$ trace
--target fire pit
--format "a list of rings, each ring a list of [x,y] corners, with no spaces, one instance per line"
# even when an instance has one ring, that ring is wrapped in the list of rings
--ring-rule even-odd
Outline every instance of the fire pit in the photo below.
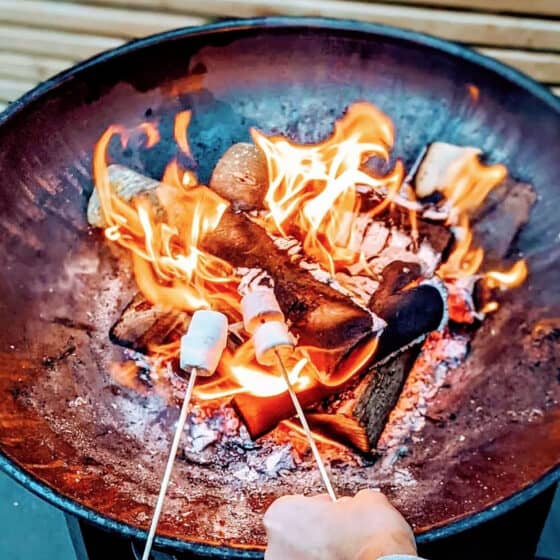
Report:
[[[58,505],[124,533],[137,535],[148,523],[177,410],[173,405],[183,383],[175,366],[177,333],[182,334],[194,303],[169,305],[171,280],[153,280],[144,225],[165,223],[151,195],[163,191],[156,178],[168,185],[167,197],[181,193],[183,208],[210,199],[219,217],[195,246],[218,259],[207,264],[214,304],[231,307],[229,284],[251,283],[263,269],[271,278],[283,311],[317,371],[298,387],[339,493],[351,493],[364,486],[378,486],[388,493],[423,538],[432,538],[442,526],[450,531],[503,500],[555,480],[560,449],[559,364],[558,227],[554,205],[560,106],[554,98],[518,74],[471,53],[432,39],[371,26],[321,21],[265,20],[169,34],[141,41],[89,62],[28,95],[4,117],[1,136],[3,253],[3,356],[0,440],[7,470]],[[231,335],[226,377],[201,385],[160,528],[169,547],[235,557],[259,557],[265,539],[259,518],[273,498],[288,493],[322,491],[318,476],[283,391],[245,386],[242,373],[249,367],[242,331]],[[350,246],[328,233],[343,226],[324,219],[314,238],[307,235],[314,222],[298,222],[278,191],[261,198],[236,194],[255,192],[263,176],[271,183],[283,135],[296,145],[322,145],[327,154],[334,127],[368,144],[352,171],[381,198],[346,200],[341,216],[360,206],[351,220],[368,211],[377,225],[371,239],[407,237],[378,263],[377,276],[359,271],[364,243],[352,255],[338,249]],[[484,193],[474,206],[468,198],[469,226],[456,211],[463,199],[456,193],[429,191],[429,179],[445,159],[442,173],[469,165]],[[138,209],[134,197],[147,200],[147,214],[134,214],[144,233],[131,268],[128,252],[133,235],[108,211],[119,188],[128,208]],[[470,230],[485,244],[486,261],[465,241]],[[483,152],[487,165],[470,149],[454,158],[455,146],[471,146]],[[334,198],[327,215],[335,219],[340,198]],[[362,299],[375,281],[378,298]],[[368,263],[384,254],[381,246],[368,256]],[[94,168],[98,199],[91,198]],[[362,371],[375,362],[374,375]],[[262,373],[249,369],[250,381]]]

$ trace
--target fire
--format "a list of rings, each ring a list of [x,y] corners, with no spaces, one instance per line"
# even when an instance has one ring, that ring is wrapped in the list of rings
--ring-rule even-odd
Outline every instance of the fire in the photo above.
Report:
[[[438,274],[443,278],[451,279],[476,275],[483,264],[484,258],[484,249],[474,245],[474,236],[470,224],[470,218],[473,212],[480,208],[490,192],[504,180],[507,175],[507,169],[502,165],[485,165],[480,162],[478,154],[468,153],[451,165],[446,176],[446,183],[441,190],[444,197],[443,209],[448,213],[447,223],[452,227],[455,238],[455,245],[447,260],[438,268]],[[513,266],[512,270],[507,273],[492,271],[486,273],[487,282],[497,284],[504,289],[518,286],[524,281],[527,275],[527,267],[525,261],[520,260]],[[488,310],[495,310],[494,306],[489,306]]]
[[[191,311],[202,308],[213,308],[234,311],[240,309],[236,291],[237,281],[230,264],[202,250],[199,245],[205,235],[216,227],[229,204],[215,193],[204,186],[191,184],[192,174],[185,187],[184,176],[172,184],[161,184],[156,193],[157,201],[142,196],[130,202],[118,196],[110,184],[107,166],[107,148],[113,137],[119,135],[124,146],[127,141],[127,132],[121,127],[112,126],[99,139],[94,151],[94,176],[104,219],[107,224],[106,237],[129,251],[131,255],[137,284],[144,296],[153,303],[180,310]],[[174,173],[179,175],[178,167],[171,165],[166,174],[168,178]],[[147,135],[149,143],[157,140],[158,136],[152,132]],[[151,125],[144,124],[139,127],[143,131],[152,130]]]
[[[350,107],[344,117],[336,123],[332,136],[321,143],[312,145],[298,145],[282,136],[267,137],[253,128],[252,138],[266,156],[270,185],[264,201],[268,210],[266,218],[268,227],[283,236],[294,235],[302,241],[304,252],[315,260],[332,275],[341,267],[357,262],[359,258],[359,244],[355,241],[357,219],[360,209],[359,187],[383,197],[380,210],[392,201],[402,183],[403,169],[400,163],[385,177],[375,177],[363,168],[364,163],[373,156],[388,160],[394,137],[393,125],[389,118],[369,103],[356,103]]]
[[[498,287],[502,289],[509,289],[520,286],[525,280],[528,274],[528,268],[525,260],[523,259],[516,262],[509,271],[499,272],[501,271],[491,271],[485,274],[486,282],[490,288]]]
[[[413,253],[419,251],[418,214],[423,208],[411,186],[404,183],[404,167],[399,160],[385,176],[377,176],[367,168],[366,162],[374,157],[388,162],[394,141],[393,124],[387,116],[369,103],[355,103],[336,124],[332,135],[321,143],[301,145],[281,136],[267,136],[253,128],[251,137],[265,155],[270,185],[265,197],[265,211],[251,218],[262,224],[272,236],[294,237],[300,242],[305,256],[318,264],[333,277],[338,272],[360,262],[365,273],[374,276],[361,249],[364,219],[371,221],[382,212],[399,204],[409,215]],[[181,153],[167,164],[161,183],[154,191],[126,200],[111,183],[108,170],[108,147],[115,138],[125,147],[131,139],[140,137],[148,149],[160,140],[157,126],[144,122],[131,132],[118,125],[110,126],[96,144],[94,155],[94,177],[107,239],[129,252],[138,288],[149,301],[162,307],[189,312],[204,308],[222,310],[232,322],[240,320],[239,280],[231,264],[204,251],[204,238],[217,227],[231,204],[199,182],[193,171],[183,168],[185,158],[192,159],[188,135],[191,111],[182,111],[175,117],[173,135]],[[506,289],[521,285],[528,273],[526,261],[520,260],[509,270],[480,273],[485,251],[476,245],[470,218],[507,174],[503,165],[485,165],[471,152],[451,166],[440,189],[443,199],[438,208],[455,234],[455,247],[436,273],[449,283],[464,278],[482,276],[488,287]],[[286,390],[285,382],[276,370],[257,364],[253,345],[247,333],[241,332],[241,336],[231,337],[215,377],[196,386],[195,393],[200,400],[227,398],[243,392],[262,397],[278,395]],[[371,362],[378,345],[377,338],[371,338],[354,351],[333,373],[331,367],[336,351],[307,347],[297,347],[286,363],[291,381],[298,392],[320,384],[332,387],[342,386]],[[111,373],[122,385],[143,391],[169,377],[170,365],[179,355],[179,341],[151,348],[141,364],[131,360],[113,367]],[[490,312],[497,309],[497,303],[489,302],[483,310]],[[151,372],[148,381],[141,376],[146,369]],[[369,203],[366,211],[361,206],[365,198]]]

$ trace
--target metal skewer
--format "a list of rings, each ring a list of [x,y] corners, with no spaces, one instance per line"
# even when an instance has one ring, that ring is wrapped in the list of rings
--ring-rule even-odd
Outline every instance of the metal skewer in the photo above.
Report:
[[[329,496],[333,502],[337,500],[328,472],[317,447],[303,410],[296,393],[290,381],[288,373],[279,353],[278,350],[274,349],[275,356],[276,356],[279,368],[286,383],[288,391],[300,422],[308,440],[311,449],[319,470],[320,474]]]
[[[197,375],[197,368],[192,368],[191,372],[181,409],[169,455],[160,488],[149,531],[142,558],[142,560],[149,560],[150,555],[158,524],[161,515],[175,460],[187,417],[191,398]]]

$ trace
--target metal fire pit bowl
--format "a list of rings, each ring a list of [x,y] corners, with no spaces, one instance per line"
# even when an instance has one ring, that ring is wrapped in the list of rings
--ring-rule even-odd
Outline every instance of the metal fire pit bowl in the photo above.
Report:
[[[500,311],[484,322],[473,342],[470,356],[453,385],[443,390],[441,412],[428,420],[418,442],[399,465],[413,481],[413,486],[380,475],[378,466],[333,465],[339,492],[352,492],[365,484],[380,484],[414,526],[421,542],[436,539],[475,525],[517,506],[558,480],[560,473],[559,340],[560,275],[557,263],[560,252],[560,100],[526,76],[460,46],[412,32],[347,21],[275,18],[222,23],[164,33],[125,45],[66,71],[14,102],[0,118],[0,466],[22,484],[60,508],[123,535],[143,538],[157,490],[174,413],[152,398],[131,395],[113,385],[106,371],[113,350],[106,333],[132,293],[122,287],[122,268],[103,240],[102,233],[88,229],[84,212],[91,189],[91,155],[94,142],[111,122],[133,126],[145,119],[159,122],[163,140],[154,148],[129,148],[122,162],[157,178],[176,151],[171,132],[174,114],[186,108],[194,112],[189,134],[200,180],[205,181],[218,158],[232,142],[247,140],[250,125],[302,141],[321,140],[351,101],[371,100],[393,119],[398,134],[394,153],[410,165],[424,146],[434,140],[479,146],[491,160],[506,163],[513,177],[533,183],[540,197],[515,247],[527,257],[532,274],[523,287],[504,294]],[[177,465],[158,544],[211,557],[261,558],[265,539],[260,520],[270,501],[284,493],[322,491],[311,462],[304,470],[260,485],[243,483],[231,476],[228,465],[193,465],[183,462]]]

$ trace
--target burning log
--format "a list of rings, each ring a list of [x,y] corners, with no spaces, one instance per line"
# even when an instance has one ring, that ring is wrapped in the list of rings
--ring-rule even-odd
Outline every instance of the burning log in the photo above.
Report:
[[[264,269],[273,278],[275,294],[300,344],[336,351],[331,354],[331,368],[335,369],[337,361],[364,339],[369,337],[382,328],[383,322],[332,287],[317,280],[306,271],[292,261],[287,253],[278,249],[263,229],[243,214],[226,211],[217,227],[207,235],[202,244],[205,250],[237,267]],[[137,310],[144,312],[149,311],[137,300],[127,309],[128,313],[112,329],[114,341],[138,348],[144,347],[149,335],[169,331],[169,325],[173,323],[175,313],[153,308],[142,317],[134,317]],[[122,166],[110,165],[109,170],[109,180],[115,191],[130,199],[147,194],[155,196],[155,189],[161,184]],[[97,202],[93,194],[90,203],[92,224],[98,224],[102,214],[95,212]],[[162,315],[163,324],[158,326],[157,315]],[[142,188],[143,181],[146,187]]]
[[[313,430],[323,435],[353,448],[363,453],[370,453],[374,448],[382,433],[388,416],[397,403],[406,379],[413,366],[420,351],[421,346],[416,344],[383,364],[379,365],[365,376],[351,393],[350,397],[345,399],[335,410],[328,410],[324,412],[312,412],[307,415],[308,421]]]
[[[188,313],[175,310],[162,308],[149,302],[139,292],[127,306],[120,317],[110,330],[109,336],[111,341],[119,345],[144,353],[149,345],[159,345],[178,339],[183,335],[190,320]]]
[[[373,359],[376,364],[384,363],[400,349],[407,348],[406,354],[414,352],[412,346],[421,341],[429,332],[442,326],[446,320],[445,292],[439,284],[423,284],[414,288],[394,294],[386,300],[379,300],[377,307],[379,315],[387,321],[388,325],[379,338],[379,343]],[[295,412],[288,394],[283,393],[272,397],[263,398],[245,394],[237,395],[233,400],[233,404],[253,439],[260,437],[276,427],[279,422],[293,416]],[[383,399],[397,400],[401,385],[398,374],[390,372],[399,371],[400,356],[386,363],[387,374],[377,379],[375,375],[368,375],[365,379],[376,386],[368,391],[372,398],[383,395]],[[303,407],[309,407],[328,397],[343,390],[341,386],[327,386],[318,384],[297,393]],[[366,433],[370,447],[376,441],[377,427],[383,423],[388,412],[382,405],[376,405],[371,407],[370,416],[363,412],[355,420],[358,424],[371,425],[371,434]],[[364,440],[355,424],[350,428],[350,420],[341,423],[347,426],[346,432],[353,432],[356,441],[353,445],[359,449],[358,442]],[[403,381],[408,370],[399,374]],[[320,420],[325,425],[326,419]],[[344,429],[339,425],[338,430]]]
[[[216,229],[207,236],[202,244],[204,249],[238,267],[255,268],[263,269],[273,278],[275,295],[298,340],[300,345],[336,350],[338,354],[344,355],[363,339],[380,330],[382,322],[332,287],[317,280],[297,264],[293,263],[285,252],[277,248],[263,229],[244,215],[231,212],[226,212]]]
[[[485,249],[485,264],[491,266],[501,262],[507,255],[518,233],[527,222],[532,207],[536,201],[537,195],[533,188],[530,184],[515,181],[508,178],[490,194],[484,206],[473,218],[473,231],[478,244]]]
[[[260,149],[249,143],[237,143],[230,147],[216,164],[210,182],[210,187],[225,199],[230,201],[234,210],[249,211],[264,208],[264,200],[268,187],[268,176],[266,159]]]
[[[145,196],[155,209],[161,208],[156,193],[158,186],[162,183],[142,175],[122,165],[114,164],[108,167],[108,176],[111,186],[114,190],[116,195],[126,201],[130,201]],[[89,199],[87,211],[87,218],[88,222],[91,226],[101,228],[106,226],[102,213],[99,197],[96,189],[94,189]]]

